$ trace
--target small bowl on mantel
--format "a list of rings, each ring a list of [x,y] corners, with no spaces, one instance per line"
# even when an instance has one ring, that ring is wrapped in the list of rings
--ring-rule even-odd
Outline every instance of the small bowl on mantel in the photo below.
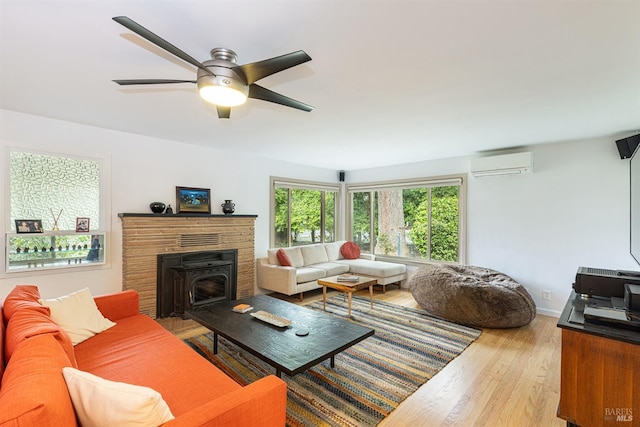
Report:
[[[166,206],[164,203],[160,202],[153,202],[150,204],[150,208],[152,212],[156,214],[160,214],[163,213],[166,207]]]

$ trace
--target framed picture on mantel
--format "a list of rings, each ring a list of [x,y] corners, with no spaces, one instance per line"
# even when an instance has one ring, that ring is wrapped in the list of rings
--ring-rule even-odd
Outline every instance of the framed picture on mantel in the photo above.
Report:
[[[210,189],[187,187],[176,187],[176,199],[177,213],[191,213],[210,214],[211,212],[210,197]]]

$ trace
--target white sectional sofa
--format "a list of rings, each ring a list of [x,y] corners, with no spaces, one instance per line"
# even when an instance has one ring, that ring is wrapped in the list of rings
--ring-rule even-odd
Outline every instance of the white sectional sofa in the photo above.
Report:
[[[362,254],[358,259],[345,259],[340,250],[345,241],[340,241],[332,243],[320,244],[282,248],[291,262],[292,266],[284,266],[280,264],[277,255],[279,248],[269,249],[266,258],[260,258],[256,259],[258,287],[288,295],[300,294],[302,300],[302,292],[322,288],[316,281],[321,278],[346,273],[376,277],[379,285],[385,288],[387,284],[399,283],[406,278],[406,265],[380,261],[376,261],[374,255]]]

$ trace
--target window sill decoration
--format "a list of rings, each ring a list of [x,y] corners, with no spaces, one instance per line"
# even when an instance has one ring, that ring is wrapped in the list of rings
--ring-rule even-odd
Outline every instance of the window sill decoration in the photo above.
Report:
[[[106,236],[105,232],[79,233],[72,231],[50,231],[36,234],[8,233],[5,240],[6,244],[6,253],[5,272],[8,273],[84,266],[105,264],[105,250]]]

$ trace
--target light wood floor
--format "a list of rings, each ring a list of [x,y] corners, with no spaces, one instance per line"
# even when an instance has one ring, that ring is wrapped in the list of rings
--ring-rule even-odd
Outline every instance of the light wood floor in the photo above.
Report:
[[[433,378],[407,399],[381,423],[380,427],[403,426],[477,426],[540,427],[566,426],[565,422],[555,416],[559,399],[561,335],[556,318],[538,315],[531,324],[522,328],[501,330],[485,329],[477,340]],[[378,287],[373,298],[413,307],[419,307],[409,292],[390,285],[384,295]],[[182,338],[202,332],[202,328],[174,319],[161,319],[164,325]],[[306,304],[322,298],[321,290],[305,293],[304,301],[300,302],[297,296],[281,298],[293,303]],[[368,291],[364,290],[361,295],[368,296]]]

